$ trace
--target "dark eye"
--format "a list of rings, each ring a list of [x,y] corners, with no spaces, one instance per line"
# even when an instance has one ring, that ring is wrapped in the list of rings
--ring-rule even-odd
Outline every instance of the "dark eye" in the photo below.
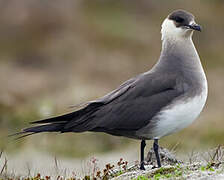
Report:
[[[175,19],[175,20],[177,23],[181,23],[185,20],[182,18],[177,16]]]

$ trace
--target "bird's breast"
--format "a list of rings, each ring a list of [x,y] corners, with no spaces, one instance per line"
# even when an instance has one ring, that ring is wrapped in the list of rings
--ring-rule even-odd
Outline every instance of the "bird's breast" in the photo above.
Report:
[[[162,137],[176,132],[188,126],[198,117],[202,110],[206,102],[208,90],[207,89],[207,83],[206,79],[203,79],[202,88],[201,86],[202,90],[201,93],[192,97],[187,95],[175,101],[166,107],[161,110],[159,114],[155,117],[157,119],[156,126],[152,129],[153,139]]]
[[[201,93],[197,94],[193,96],[190,93],[182,96],[175,99],[168,105],[163,108],[155,115],[151,121],[151,123],[147,125],[144,129],[144,130],[139,131],[141,132],[141,136],[146,138],[147,139],[159,139],[164,136],[177,132],[184,128],[188,126],[198,117],[202,110],[206,102],[208,89],[207,91],[207,83],[206,79],[203,79],[201,90]],[[151,125],[154,124],[153,126]]]

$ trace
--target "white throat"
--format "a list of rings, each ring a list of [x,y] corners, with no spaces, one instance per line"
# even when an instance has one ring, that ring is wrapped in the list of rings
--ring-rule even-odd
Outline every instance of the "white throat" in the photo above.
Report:
[[[191,39],[193,32],[192,30],[180,28],[176,27],[176,26],[173,21],[174,20],[170,20],[166,18],[163,22],[162,25],[161,32],[162,36],[161,37],[162,41],[166,40],[173,41],[179,41],[189,39]]]

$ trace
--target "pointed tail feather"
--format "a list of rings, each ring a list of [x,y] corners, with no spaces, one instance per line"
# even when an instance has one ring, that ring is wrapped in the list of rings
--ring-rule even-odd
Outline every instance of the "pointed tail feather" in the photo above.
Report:
[[[44,132],[62,132],[60,133],[69,132],[82,132],[90,130],[92,127],[90,122],[93,118],[92,113],[96,111],[97,111],[98,107],[102,105],[102,103],[94,103],[90,104],[84,108],[70,113],[59,116],[54,117],[42,120],[31,122],[31,124],[41,124],[36,126],[26,128],[21,131],[21,132],[10,135],[11,136],[19,136],[17,139],[28,136],[34,134]]]
[[[35,132],[33,133],[48,132],[58,132],[62,130],[64,126],[64,123],[50,123],[52,124],[41,125],[27,128],[23,129],[22,132],[26,133]]]
[[[64,126],[64,124],[62,123],[55,123],[53,124],[49,124],[37,126],[26,128],[24,129],[20,132],[9,135],[8,137],[10,137],[19,136],[15,138],[15,140],[35,134],[43,132],[61,132]]]
[[[27,132],[21,132],[17,133],[7,136],[10,137],[19,136],[15,138],[14,139],[14,140],[18,140],[31,135],[36,134],[34,131],[34,133],[30,133],[24,134]]]

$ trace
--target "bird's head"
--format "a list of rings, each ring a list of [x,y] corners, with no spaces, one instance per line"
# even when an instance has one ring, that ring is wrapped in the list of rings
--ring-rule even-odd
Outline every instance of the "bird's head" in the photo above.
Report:
[[[195,31],[201,31],[201,29],[200,25],[196,24],[195,19],[194,21],[194,16],[190,13],[186,11],[182,10],[176,10],[169,14],[167,18],[163,21],[162,26],[161,32],[162,36],[162,40],[166,39],[179,40],[183,39],[184,38],[190,38],[192,35],[194,30]]]

